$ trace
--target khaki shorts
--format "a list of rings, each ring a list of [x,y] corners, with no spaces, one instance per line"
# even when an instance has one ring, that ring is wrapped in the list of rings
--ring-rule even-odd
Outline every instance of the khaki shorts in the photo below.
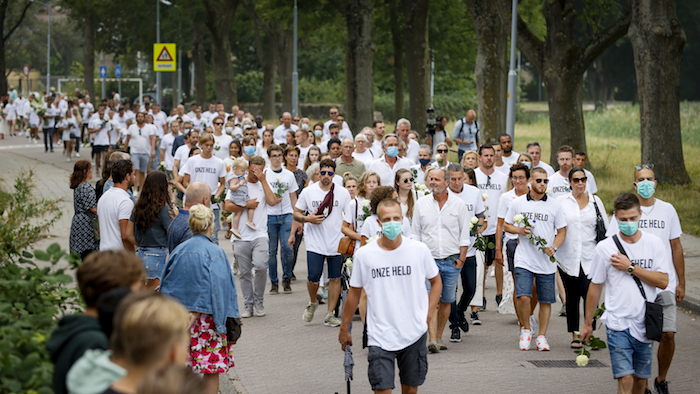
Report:
[[[676,301],[674,292],[668,291],[661,291],[657,296],[655,302],[663,306],[663,323],[662,332],[677,332],[676,319],[677,316]]]

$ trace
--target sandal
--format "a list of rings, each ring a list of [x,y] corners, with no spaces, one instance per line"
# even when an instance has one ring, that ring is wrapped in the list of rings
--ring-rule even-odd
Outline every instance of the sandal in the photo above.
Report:
[[[584,346],[583,345],[580,340],[576,339],[571,341],[571,348],[574,349],[580,349]]]

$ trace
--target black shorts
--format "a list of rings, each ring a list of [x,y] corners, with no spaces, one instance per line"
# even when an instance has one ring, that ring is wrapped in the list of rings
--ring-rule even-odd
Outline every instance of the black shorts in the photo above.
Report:
[[[514,257],[516,249],[518,245],[518,240],[516,239],[511,239],[506,242],[506,251],[509,270],[512,274],[514,271]]]
[[[491,249],[492,248],[486,248],[485,255],[485,264],[488,268],[489,267],[493,264],[495,257],[495,252],[496,254],[495,248]],[[495,234],[492,235],[484,235],[487,244],[492,242],[495,246],[496,238]]]
[[[395,388],[394,383],[395,372],[394,371],[394,361],[396,358],[398,365],[401,384],[409,386],[421,386],[424,382],[428,371],[427,355],[428,351],[427,346],[427,332],[411,345],[398,351],[387,351],[375,346],[368,346],[368,377],[373,390],[383,390]]]
[[[93,145],[92,149],[92,153],[93,155],[100,154],[104,152],[108,152],[110,150],[110,146],[108,145]]]

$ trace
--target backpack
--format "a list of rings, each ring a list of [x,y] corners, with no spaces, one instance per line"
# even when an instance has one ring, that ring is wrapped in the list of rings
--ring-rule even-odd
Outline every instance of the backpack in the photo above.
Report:
[[[461,140],[461,136],[463,135],[463,130],[465,123],[466,122],[462,119],[460,119],[461,124],[460,131],[458,135],[458,136]],[[476,132],[475,134],[476,140],[478,140],[479,126],[477,121],[475,120],[474,119],[474,124],[476,128]]]

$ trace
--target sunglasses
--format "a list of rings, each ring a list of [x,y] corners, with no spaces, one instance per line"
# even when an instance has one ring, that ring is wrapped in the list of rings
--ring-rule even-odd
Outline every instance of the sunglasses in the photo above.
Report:
[[[549,179],[545,179],[539,178],[541,179],[535,179],[536,183],[543,183],[547,184],[549,183]]]
[[[572,183],[582,183],[587,181],[587,177],[582,177],[578,178],[572,178]]]
[[[406,183],[412,183],[414,182],[414,178],[406,178],[408,179],[404,179],[403,182]]]
[[[334,172],[332,171],[320,171],[320,175],[325,176],[325,175],[332,176],[334,175]]]
[[[213,123],[218,126],[220,126],[224,124],[221,122],[216,122],[218,123]]]
[[[653,170],[654,168],[654,164],[650,163],[646,164],[637,165],[635,166],[635,170],[638,171],[644,169],[648,169]]]

